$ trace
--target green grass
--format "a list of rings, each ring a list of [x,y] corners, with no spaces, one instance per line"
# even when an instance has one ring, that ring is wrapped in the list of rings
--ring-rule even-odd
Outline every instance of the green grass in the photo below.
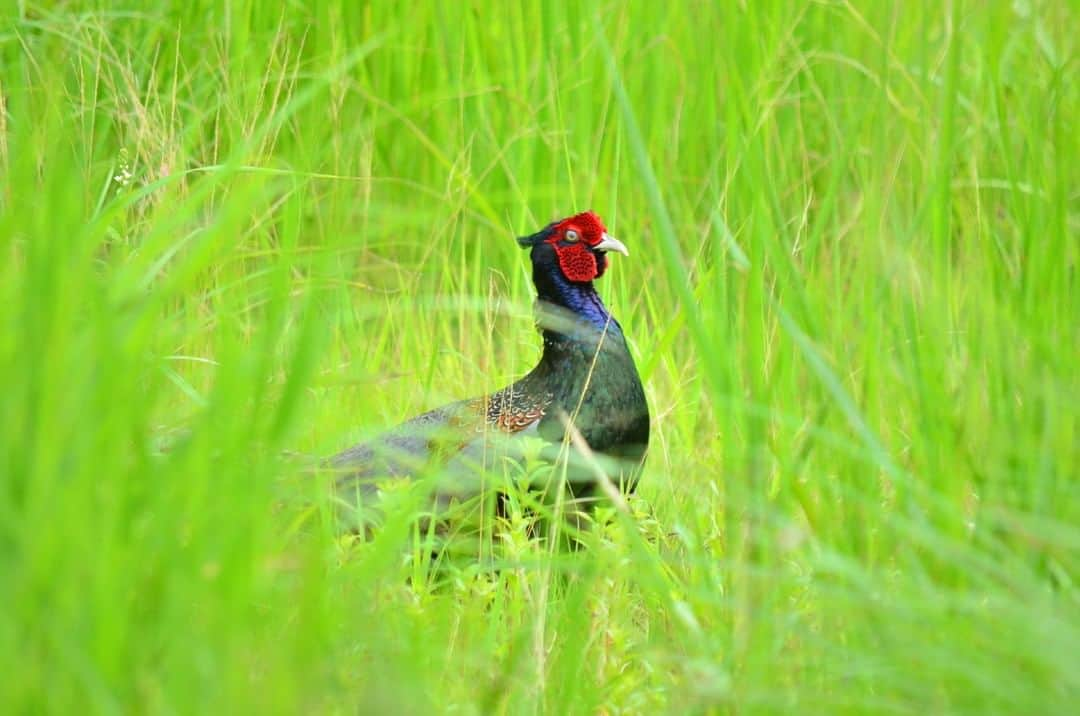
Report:
[[[0,23],[0,440],[0,713],[208,713],[1064,713],[1080,699],[1079,291],[1080,169],[1075,5],[1065,2],[816,2],[540,4],[458,3],[232,3],[19,2]],[[464,559],[429,572],[423,547],[402,520],[364,545],[337,536],[325,478],[310,472],[313,461],[430,406],[495,389],[527,369],[538,356],[526,257],[511,238],[588,207],[630,248],[598,286],[632,340],[654,415],[651,452],[630,520],[609,518],[577,553],[553,552],[516,525],[491,545],[504,568]]]

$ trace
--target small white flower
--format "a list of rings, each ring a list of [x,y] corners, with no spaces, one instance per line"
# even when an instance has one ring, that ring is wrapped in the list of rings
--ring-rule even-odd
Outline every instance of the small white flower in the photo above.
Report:
[[[131,182],[134,176],[130,169],[128,154],[126,148],[121,148],[118,159],[118,169],[112,178],[115,183],[119,184],[118,190],[122,187],[127,187]]]

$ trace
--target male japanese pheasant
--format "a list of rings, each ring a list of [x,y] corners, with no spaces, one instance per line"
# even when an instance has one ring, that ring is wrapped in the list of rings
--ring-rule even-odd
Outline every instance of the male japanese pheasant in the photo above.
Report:
[[[346,502],[371,502],[386,479],[436,475],[435,497],[440,505],[480,494],[484,471],[507,456],[522,464],[524,436],[530,435],[540,438],[540,458],[561,464],[574,498],[586,500],[597,491],[597,464],[616,483],[629,490],[635,487],[649,439],[649,412],[642,385],[622,329],[597,294],[593,282],[608,269],[608,251],[629,255],[625,245],[608,234],[598,215],[589,211],[550,224],[535,234],[517,239],[521,247],[530,248],[538,327],[543,337],[543,353],[537,365],[525,376],[492,395],[456,402],[417,416],[373,440],[351,447],[330,459],[329,466],[340,473],[339,493]],[[573,430],[588,444],[589,460],[571,459],[576,449],[565,449],[568,431]]]

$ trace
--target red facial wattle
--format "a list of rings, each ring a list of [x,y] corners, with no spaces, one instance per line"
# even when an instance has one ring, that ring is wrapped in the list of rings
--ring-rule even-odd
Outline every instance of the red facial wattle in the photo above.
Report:
[[[610,240],[603,224],[595,213],[587,211],[565,220],[556,225],[548,241],[554,247],[560,268],[567,279],[576,282],[589,282],[602,275],[607,267],[607,258],[603,252],[602,246],[606,240]]]
[[[560,267],[568,280],[576,282],[589,282],[601,274],[596,256],[591,249],[583,241],[569,246],[560,246],[556,243],[556,253]]]

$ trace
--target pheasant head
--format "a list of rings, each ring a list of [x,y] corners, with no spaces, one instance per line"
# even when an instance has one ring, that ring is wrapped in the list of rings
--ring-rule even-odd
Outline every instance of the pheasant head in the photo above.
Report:
[[[517,239],[521,247],[532,247],[534,264],[539,260],[553,256],[555,265],[566,280],[576,283],[587,283],[602,275],[607,267],[607,252],[615,251],[628,256],[628,250],[622,243],[608,234],[600,218],[590,210],[552,223],[535,234]]]

